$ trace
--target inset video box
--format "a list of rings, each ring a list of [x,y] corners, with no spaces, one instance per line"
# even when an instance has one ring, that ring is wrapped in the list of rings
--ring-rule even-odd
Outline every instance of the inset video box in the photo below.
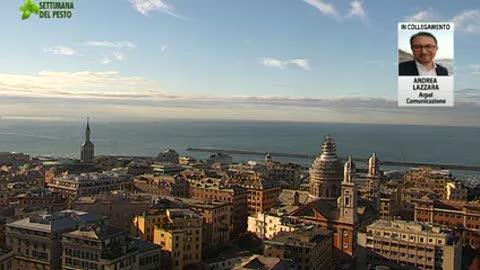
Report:
[[[452,107],[454,104],[454,24],[449,22],[402,22],[398,24],[398,106],[405,107]]]

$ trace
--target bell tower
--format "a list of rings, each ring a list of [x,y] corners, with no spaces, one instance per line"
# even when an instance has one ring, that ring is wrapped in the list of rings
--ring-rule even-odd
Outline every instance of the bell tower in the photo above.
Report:
[[[94,146],[92,142],[90,140],[90,132],[91,134],[89,123],[89,117],[87,117],[87,120],[85,134],[85,142],[82,144],[81,149],[81,156],[80,161],[83,163],[93,163],[94,161]]]
[[[338,207],[340,208],[340,220],[345,223],[351,224],[355,224],[358,218],[357,207],[357,201],[356,188],[354,180],[356,169],[355,164],[350,156],[348,160],[345,164],[344,169],[344,178],[341,185],[341,194]]]
[[[344,167],[344,177],[341,186],[341,194],[337,201],[337,207],[340,214],[336,228],[337,241],[336,246],[343,252],[352,256],[355,254],[355,246],[357,242],[357,227],[358,213],[356,187],[354,180],[356,171],[355,165],[350,156]]]
[[[374,202],[375,209],[377,213],[380,211],[380,176],[379,161],[375,153],[373,153],[368,162],[368,172],[367,176],[368,192],[368,199],[373,202]]]

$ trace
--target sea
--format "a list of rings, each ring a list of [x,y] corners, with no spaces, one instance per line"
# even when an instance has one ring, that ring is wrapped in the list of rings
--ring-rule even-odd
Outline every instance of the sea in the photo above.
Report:
[[[480,166],[480,127],[423,126],[403,125],[288,122],[206,120],[167,119],[151,122],[102,122],[90,121],[91,139],[95,146],[95,155],[114,155],[155,156],[166,148],[176,149],[180,154],[192,156],[196,158],[207,158],[211,153],[186,151],[188,147],[242,150],[262,152],[279,152],[318,155],[325,136],[330,135],[336,142],[338,155],[342,157],[351,156],[368,158],[374,151],[381,160],[395,161],[469,165]],[[2,118],[0,122],[0,152],[10,151],[27,153],[33,156],[44,155],[52,155],[78,158],[85,135],[85,122],[39,121]],[[454,171],[454,175],[461,179],[480,179],[480,172],[462,171]],[[313,161],[306,159],[282,158],[273,156],[274,160],[289,161],[308,166]],[[235,161],[262,160],[263,156],[233,155]],[[383,170],[401,170],[402,168],[391,167]],[[359,168],[365,164],[356,164]]]

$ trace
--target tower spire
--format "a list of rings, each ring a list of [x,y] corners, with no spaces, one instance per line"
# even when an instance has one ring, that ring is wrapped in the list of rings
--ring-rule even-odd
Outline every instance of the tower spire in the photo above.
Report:
[[[379,171],[378,158],[377,159],[376,154],[375,151],[369,159],[368,162],[368,175],[373,176],[378,176]]]
[[[93,144],[90,140],[90,134],[91,132],[89,124],[89,117],[87,117],[87,123],[85,131],[85,141],[82,145],[81,150],[81,162],[84,163],[93,163],[94,161],[94,146]]]
[[[89,142],[90,142],[90,130],[89,121],[89,117],[87,117],[87,121],[86,132],[86,141]]]
[[[356,172],[356,167],[354,162],[353,161],[351,156],[349,156],[348,161],[345,163],[344,168],[344,177],[343,182],[349,183],[353,182],[354,177]]]

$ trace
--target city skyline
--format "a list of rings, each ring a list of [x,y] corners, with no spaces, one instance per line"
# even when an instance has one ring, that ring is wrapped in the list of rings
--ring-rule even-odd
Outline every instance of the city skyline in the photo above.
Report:
[[[474,48],[480,38],[480,11],[473,2],[454,3],[438,0],[434,6],[414,1],[398,3],[305,0],[289,1],[194,2],[165,0],[132,0],[128,1],[77,2],[71,19],[39,19],[36,15],[22,22],[18,8],[24,1],[9,1],[5,6],[6,14],[0,20],[3,32],[0,59],[0,115],[5,118],[54,119],[72,120],[82,118],[88,114],[96,119],[108,121],[126,120],[141,121],[165,118],[222,119],[247,119],[301,121],[479,126],[480,59]],[[397,108],[396,104],[397,22],[410,21],[451,21],[456,24],[455,41],[455,71],[456,99],[454,108],[430,109]]]

